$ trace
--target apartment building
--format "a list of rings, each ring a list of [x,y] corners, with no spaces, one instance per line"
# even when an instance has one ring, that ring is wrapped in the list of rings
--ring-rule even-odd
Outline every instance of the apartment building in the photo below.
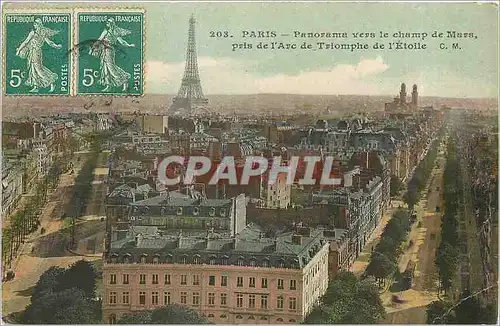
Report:
[[[103,271],[104,284],[103,317],[110,323],[116,322],[122,315],[173,303],[189,306],[203,314],[212,322],[218,324],[294,324],[302,321],[325,292],[328,285],[328,255],[330,248],[329,242],[323,237],[323,231],[308,228],[299,233],[289,232],[274,236],[267,234],[258,226],[251,224],[232,238],[216,233],[208,233],[204,236],[178,236],[165,235],[155,227],[144,227],[132,226],[129,230],[121,231],[105,256]]]

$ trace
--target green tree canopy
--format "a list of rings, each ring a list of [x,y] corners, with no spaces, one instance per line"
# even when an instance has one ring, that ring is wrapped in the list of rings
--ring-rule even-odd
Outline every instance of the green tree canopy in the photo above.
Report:
[[[85,293],[81,290],[77,288],[71,288],[56,292],[46,292],[37,300],[31,303],[27,308],[23,316],[23,322],[29,324],[91,324],[100,322],[100,307],[97,302],[86,298]]]
[[[62,289],[71,287],[75,287],[81,289],[85,294],[89,298],[93,298],[96,285],[96,273],[94,269],[92,264],[88,261],[84,260],[79,260],[70,266],[64,273],[60,281],[60,285]]]
[[[373,324],[378,322],[385,317],[385,310],[379,296],[378,288],[372,278],[359,281],[353,273],[345,272],[340,274],[330,283],[327,291],[320,304],[314,308],[312,312],[306,317],[305,324],[349,324],[353,323],[360,324]]]
[[[390,275],[391,275],[395,268],[395,264],[385,255],[381,253],[374,252],[371,259],[369,264],[366,269],[366,274],[374,276],[377,279],[384,279]]]
[[[180,305],[172,304],[152,310],[148,310],[122,316],[117,322],[119,324],[209,324],[207,319],[196,311],[190,308]]]
[[[49,292],[57,291],[61,277],[64,275],[65,269],[57,266],[52,266],[41,275],[32,292],[31,302],[38,299]]]

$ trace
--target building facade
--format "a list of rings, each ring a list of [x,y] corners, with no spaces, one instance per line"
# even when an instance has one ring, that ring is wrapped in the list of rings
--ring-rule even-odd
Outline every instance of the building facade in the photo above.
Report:
[[[110,251],[106,254],[103,268],[104,290],[103,315],[106,321],[113,323],[125,314],[175,303],[196,309],[215,324],[294,324],[302,321],[325,292],[328,285],[328,255],[330,247],[321,230],[310,230],[301,234],[287,233],[272,237],[266,235],[256,226],[250,225],[237,236],[230,238],[211,233],[204,237],[161,236],[154,227],[142,228],[133,227],[112,243]]]

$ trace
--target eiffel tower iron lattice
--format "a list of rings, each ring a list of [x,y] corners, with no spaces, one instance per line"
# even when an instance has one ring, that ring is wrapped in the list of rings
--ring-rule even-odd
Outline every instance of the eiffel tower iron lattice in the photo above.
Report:
[[[171,112],[184,111],[188,113],[194,113],[197,107],[204,107],[208,104],[208,100],[204,97],[200,80],[198,69],[195,36],[195,20],[193,15],[189,20],[189,32],[187,49],[185,69],[180,89],[176,97],[174,98],[169,110]]]

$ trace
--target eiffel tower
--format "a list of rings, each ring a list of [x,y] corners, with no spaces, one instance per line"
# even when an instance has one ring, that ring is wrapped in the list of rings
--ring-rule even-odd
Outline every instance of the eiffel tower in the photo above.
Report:
[[[189,20],[189,33],[187,49],[185,70],[180,89],[177,95],[173,100],[173,102],[170,107],[169,111],[175,113],[175,112],[184,111],[185,113],[192,114],[198,107],[206,107],[208,100],[204,97],[200,80],[198,69],[195,38],[195,20],[193,15]]]

